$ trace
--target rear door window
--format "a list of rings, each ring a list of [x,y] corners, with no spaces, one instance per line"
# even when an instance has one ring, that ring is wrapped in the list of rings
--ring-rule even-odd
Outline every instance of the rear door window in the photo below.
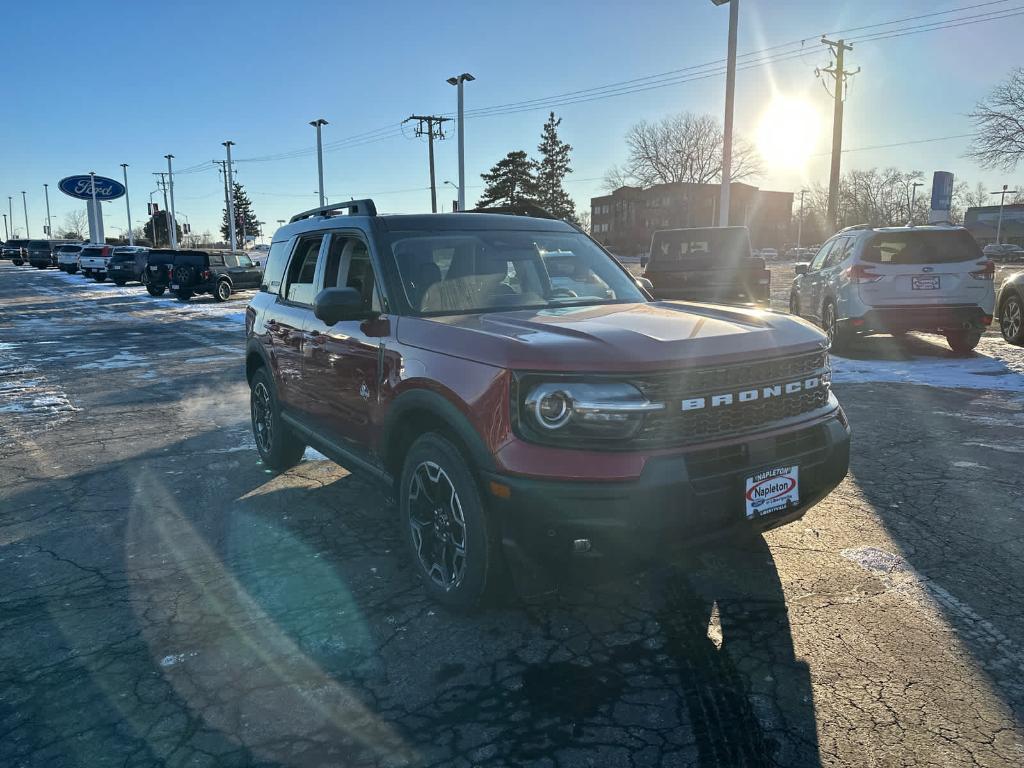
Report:
[[[317,261],[323,237],[321,234],[300,239],[292,258],[288,270],[285,291],[285,299],[290,302],[306,305],[311,305],[314,297],[314,280],[316,272]]]
[[[878,264],[909,265],[957,263],[983,259],[983,255],[974,238],[965,230],[952,230],[948,231],[936,231],[881,233],[874,236],[865,249],[862,257],[864,261]]]
[[[820,270],[826,259],[829,255],[832,248],[836,246],[836,241],[829,241],[823,245],[815,255],[808,268],[808,271],[812,272]]]
[[[844,261],[849,254],[852,241],[848,236],[837,240],[833,246],[829,251],[822,267],[824,269],[830,268]]]

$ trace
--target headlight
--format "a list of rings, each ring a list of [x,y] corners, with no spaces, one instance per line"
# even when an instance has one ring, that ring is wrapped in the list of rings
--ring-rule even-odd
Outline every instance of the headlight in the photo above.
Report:
[[[664,410],[664,403],[652,403],[634,386],[625,382],[592,383],[580,381],[546,382],[526,385],[522,403],[520,424],[543,441],[553,440],[558,441],[587,438],[625,439],[634,435],[648,413]]]

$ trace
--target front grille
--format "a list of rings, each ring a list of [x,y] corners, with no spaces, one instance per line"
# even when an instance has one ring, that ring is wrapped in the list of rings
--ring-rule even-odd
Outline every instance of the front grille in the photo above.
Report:
[[[668,373],[631,379],[652,402],[664,402],[667,410],[649,415],[632,441],[634,446],[672,446],[718,438],[768,427],[775,422],[804,414],[825,406],[828,399],[828,367],[827,354],[824,350],[792,357],[753,363]],[[714,407],[708,403],[702,408],[686,411],[681,408],[684,400],[726,393],[734,394],[747,389],[760,390],[763,386],[782,385],[812,376],[820,376],[827,384],[814,389]]]

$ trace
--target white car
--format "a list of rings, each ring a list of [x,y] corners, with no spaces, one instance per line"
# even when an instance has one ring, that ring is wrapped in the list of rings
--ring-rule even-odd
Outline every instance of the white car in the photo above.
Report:
[[[828,335],[834,350],[840,353],[854,335],[877,333],[902,334],[911,330],[943,333],[952,349],[961,353],[973,350],[992,321],[995,303],[994,262],[986,258],[969,232],[962,227],[938,226],[874,228],[861,226],[844,229],[824,244],[809,263],[798,264],[790,298],[790,312],[817,321]]]
[[[988,257],[996,260],[1005,261],[1019,261],[1024,259],[1024,248],[1018,245],[1009,243],[1004,243],[1000,244],[990,244],[983,247],[983,254]]]
[[[78,260],[83,247],[81,244],[64,244],[57,247],[57,252],[58,268],[72,275],[78,271]]]
[[[108,263],[114,247],[103,244],[88,244],[83,247],[79,255],[79,267],[84,277],[92,277],[98,282],[102,282],[106,279]]]

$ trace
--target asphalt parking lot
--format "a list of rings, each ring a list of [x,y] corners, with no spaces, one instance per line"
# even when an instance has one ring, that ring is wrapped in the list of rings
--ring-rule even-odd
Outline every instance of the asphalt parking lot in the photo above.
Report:
[[[143,290],[0,263],[0,766],[606,766],[1018,766],[1024,763],[1024,356],[990,332],[975,355],[958,359],[933,337],[869,338],[836,365],[836,388],[855,433],[850,475],[834,494],[800,521],[752,543],[725,545],[640,573],[588,573],[556,593],[469,616],[451,615],[426,600],[416,583],[388,504],[378,490],[314,454],[290,472],[275,476],[261,465],[251,442],[243,359],[244,301],[151,299]]]

